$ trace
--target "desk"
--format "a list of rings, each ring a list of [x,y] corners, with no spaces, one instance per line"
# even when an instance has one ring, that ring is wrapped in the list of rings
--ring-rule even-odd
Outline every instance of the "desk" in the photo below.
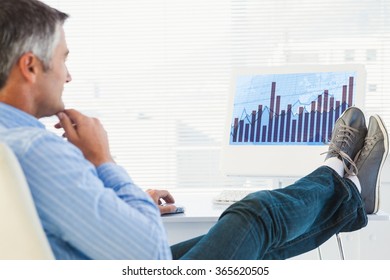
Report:
[[[218,194],[221,190],[216,189],[211,191],[194,190],[172,191],[171,192],[175,199],[177,205],[184,206],[185,208],[185,213],[181,214],[165,215],[162,218],[164,224],[167,231],[168,240],[171,245],[206,233],[215,223],[221,214],[229,205],[219,205],[213,203],[213,197]]]
[[[221,214],[229,205],[221,205],[213,203],[213,199],[222,189],[202,190],[185,189],[183,190],[171,190],[177,205],[184,206],[186,209],[185,213],[181,214],[167,215],[162,217],[163,222],[167,232],[168,242],[172,245],[206,233],[216,222]],[[346,233],[340,234],[343,238],[344,247],[347,254],[347,259],[351,259],[359,258],[360,250],[359,252],[360,244],[356,244],[360,242],[359,231],[351,233]],[[333,258],[337,259],[339,256],[335,241],[329,241],[330,245],[324,244],[322,251],[326,258]],[[390,217],[387,213],[380,212],[375,215],[368,215],[369,223],[379,221],[390,221]],[[318,252],[307,253],[304,259],[318,259]],[[327,251],[333,251],[328,254]],[[352,254],[347,253],[352,252]]]

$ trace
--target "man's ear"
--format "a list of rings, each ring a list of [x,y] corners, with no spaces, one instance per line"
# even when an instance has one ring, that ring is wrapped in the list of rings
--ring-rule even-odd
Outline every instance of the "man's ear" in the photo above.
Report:
[[[41,62],[33,53],[29,52],[24,54],[20,57],[18,64],[20,71],[22,75],[28,82],[33,83],[35,82],[38,72],[42,70],[42,66]]]

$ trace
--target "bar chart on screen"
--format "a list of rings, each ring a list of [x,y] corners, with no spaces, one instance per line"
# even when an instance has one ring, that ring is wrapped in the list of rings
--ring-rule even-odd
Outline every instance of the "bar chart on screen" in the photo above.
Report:
[[[322,145],[329,141],[336,120],[347,108],[354,105],[355,89],[355,72],[344,72],[327,72],[260,75],[243,75],[237,78],[236,83],[234,105],[230,134],[230,145]]]

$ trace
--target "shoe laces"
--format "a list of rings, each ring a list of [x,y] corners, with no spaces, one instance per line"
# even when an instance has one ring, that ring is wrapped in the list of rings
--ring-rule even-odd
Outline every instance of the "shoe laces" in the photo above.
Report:
[[[367,152],[369,152],[372,148],[372,147],[375,143],[377,139],[377,137],[375,134],[374,136],[368,137],[366,137],[364,143],[363,147],[357,154],[355,158],[356,163],[357,162],[361,160],[365,155],[366,157]]]
[[[336,136],[334,140],[329,145],[329,149],[325,153],[333,155],[338,155],[341,159],[343,163],[344,167],[346,173],[350,175],[358,175],[358,170],[356,164],[346,152],[344,152],[342,148],[346,146],[350,147],[353,142],[353,138],[356,132],[359,132],[359,130],[343,124],[340,124],[339,131]],[[350,167],[347,166],[349,162]]]

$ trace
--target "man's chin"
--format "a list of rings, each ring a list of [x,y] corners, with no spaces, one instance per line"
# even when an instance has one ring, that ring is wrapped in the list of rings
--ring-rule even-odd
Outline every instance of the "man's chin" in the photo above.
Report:
[[[60,106],[58,106],[56,112],[52,115],[56,115],[60,112],[63,112],[65,110],[65,106],[64,103],[60,102],[62,103],[58,105]]]
[[[65,109],[66,108],[62,105],[63,106],[59,106],[55,108],[53,108],[53,110],[47,112],[43,115],[38,118],[51,117],[56,116],[57,114],[64,111]]]

